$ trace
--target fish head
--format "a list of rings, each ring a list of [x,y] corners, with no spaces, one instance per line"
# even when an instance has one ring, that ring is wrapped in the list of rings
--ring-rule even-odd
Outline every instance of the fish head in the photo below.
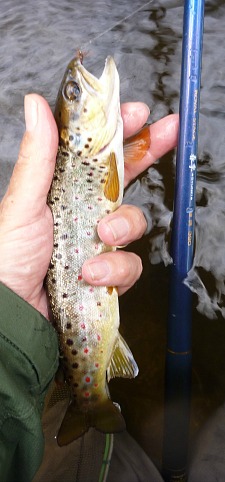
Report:
[[[60,87],[56,104],[55,117],[58,126],[60,143],[72,150],[74,154],[84,155],[88,157],[96,154],[107,146],[114,137],[118,124],[121,120],[120,112],[119,89],[119,77],[113,57],[107,57],[102,75],[98,78],[91,74],[82,64],[80,55],[69,63]]]

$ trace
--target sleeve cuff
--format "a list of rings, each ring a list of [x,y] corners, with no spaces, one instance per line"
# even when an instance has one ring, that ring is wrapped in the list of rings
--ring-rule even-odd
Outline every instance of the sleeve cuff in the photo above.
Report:
[[[12,291],[4,285],[0,283],[0,337],[4,339],[11,347],[13,346],[16,351],[20,355],[23,362],[20,367],[23,377],[27,377],[27,381],[34,391],[41,391],[46,387],[53,377],[57,369],[59,356],[58,353],[58,346],[57,335],[50,323],[42,314]],[[30,379],[32,373],[32,384]]]

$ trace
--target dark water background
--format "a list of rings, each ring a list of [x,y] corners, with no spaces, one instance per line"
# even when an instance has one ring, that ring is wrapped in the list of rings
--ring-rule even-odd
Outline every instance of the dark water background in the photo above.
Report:
[[[129,1],[109,0],[82,1],[68,0],[19,0],[1,0],[0,14],[0,196],[4,193],[15,161],[24,129],[23,98],[26,93],[35,92],[42,94],[53,108],[58,88],[65,68],[77,49],[82,47],[90,52],[84,65],[95,74],[101,74],[105,57],[110,54],[114,56],[120,73],[122,101],[145,101],[151,108],[151,123],[167,114],[178,111],[181,55],[183,2],[173,0],[153,1],[141,11],[119,24],[103,35],[98,36],[145,3],[138,0]],[[196,234],[197,246],[195,264],[202,281],[206,284],[207,292],[199,285],[201,315],[194,306],[193,323],[193,395],[191,433],[193,438],[206,420],[225,399],[225,321],[222,316],[225,272],[225,131],[224,127],[225,107],[225,45],[224,40],[225,18],[225,6],[223,0],[206,1],[201,100],[199,146],[199,162],[197,192]],[[165,256],[167,220],[164,228],[156,225],[153,233],[131,247],[142,256],[144,264],[143,276],[133,289],[121,298],[122,331],[131,346],[140,367],[140,376],[134,381],[119,380],[111,383],[114,398],[119,401],[126,416],[128,429],[156,463],[160,463],[163,408],[163,381],[168,285],[168,268],[162,263],[150,265],[149,256],[158,247],[152,259],[154,263]],[[169,221],[173,203],[174,171],[174,153],[170,153],[151,170],[156,192],[156,204]]]

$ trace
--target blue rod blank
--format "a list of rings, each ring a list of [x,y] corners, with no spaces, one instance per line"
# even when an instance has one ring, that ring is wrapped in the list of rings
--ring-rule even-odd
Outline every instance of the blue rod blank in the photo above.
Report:
[[[165,411],[163,461],[164,476],[166,481],[179,480],[186,480],[186,471],[188,444],[189,411],[191,388],[191,341],[192,309],[192,296],[190,291],[183,282],[192,265],[193,259],[195,208],[195,201],[197,158],[200,87],[204,8],[204,0],[185,0],[184,7],[182,57],[181,77],[179,138],[177,152],[174,209],[171,245],[171,254],[173,261],[171,268],[169,302],[167,342],[165,394]]]

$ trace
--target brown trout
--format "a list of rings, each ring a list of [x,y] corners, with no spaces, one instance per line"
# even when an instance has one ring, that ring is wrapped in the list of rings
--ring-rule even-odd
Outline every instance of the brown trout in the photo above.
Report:
[[[64,445],[70,443],[92,427],[100,431],[110,433],[124,430],[125,422],[118,407],[110,400],[107,383],[112,377],[118,376],[131,378],[137,376],[138,368],[126,343],[118,332],[119,322],[118,296],[116,287],[101,287],[91,286],[82,279],[82,266],[85,260],[91,257],[115,249],[102,243],[97,233],[97,226],[100,219],[108,213],[112,212],[121,204],[123,193],[124,159],[123,154],[123,125],[120,111],[119,88],[119,76],[113,58],[107,57],[104,70],[99,79],[87,71],[82,64],[82,58],[78,55],[67,67],[57,98],[55,116],[59,132],[59,145],[54,175],[48,198],[48,203],[52,211],[54,224],[54,246],[46,281],[50,304],[59,339],[60,351],[66,379],[71,389],[71,401],[58,434],[58,445]],[[150,145],[147,140],[144,150]]]

